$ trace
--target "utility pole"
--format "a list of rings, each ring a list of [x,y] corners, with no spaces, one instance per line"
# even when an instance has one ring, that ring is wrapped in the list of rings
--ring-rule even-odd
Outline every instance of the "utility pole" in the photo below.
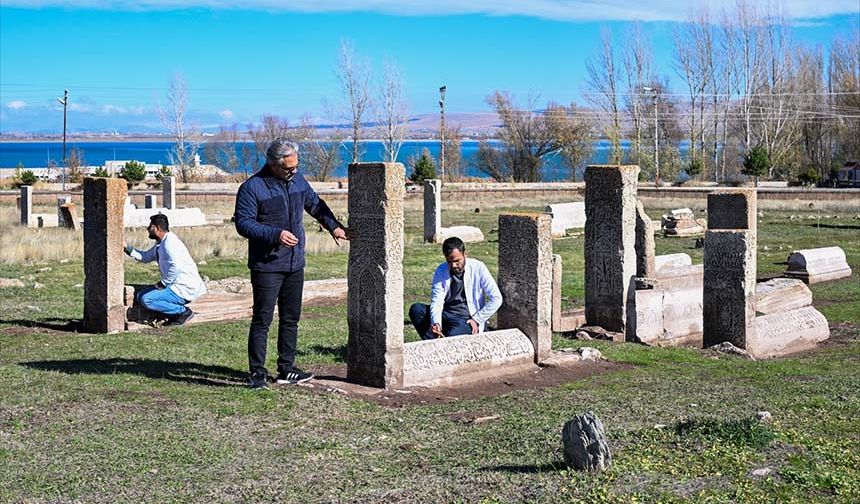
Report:
[[[654,153],[655,175],[655,186],[659,186],[660,182],[659,157],[659,139],[658,116],[658,103],[657,96],[658,92],[657,89],[649,87],[642,87],[644,91],[652,93],[654,101],[654,114],[655,118],[654,127]]]
[[[441,179],[445,180],[445,147],[446,141],[445,136],[446,132],[445,125],[444,106],[446,87],[444,85],[439,88],[440,96],[439,102],[441,118],[440,122],[441,138],[440,167],[441,175]]]
[[[62,190],[65,191],[66,175],[66,140],[67,118],[68,92],[65,88],[63,98],[57,98],[58,102],[63,105],[64,109],[63,136],[62,167]]]

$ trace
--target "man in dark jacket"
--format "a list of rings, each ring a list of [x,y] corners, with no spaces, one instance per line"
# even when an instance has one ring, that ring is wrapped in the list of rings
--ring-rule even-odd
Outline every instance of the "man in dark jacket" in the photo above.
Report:
[[[267,371],[265,367],[267,338],[276,300],[279,311],[277,376],[275,382],[281,384],[297,384],[314,377],[294,366],[304,278],[305,254],[305,236],[302,213],[306,211],[330,232],[335,241],[349,239],[349,232],[335,217],[324,201],[318,196],[298,169],[298,145],[279,138],[268,147],[266,165],[241,185],[237,195],[234,217],[237,232],[248,239],[248,261],[253,291],[253,314],[249,332],[248,346],[251,389],[267,388]]]

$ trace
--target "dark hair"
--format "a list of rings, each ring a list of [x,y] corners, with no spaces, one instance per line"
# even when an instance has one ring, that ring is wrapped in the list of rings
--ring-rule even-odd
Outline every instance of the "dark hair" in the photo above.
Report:
[[[456,249],[463,253],[465,252],[465,247],[464,243],[460,238],[456,237],[450,237],[444,241],[442,245],[442,249],[443,255],[447,257],[451,253]]]
[[[167,216],[163,214],[155,214],[150,217],[151,224],[153,224],[161,230],[166,232],[169,231],[169,222]]]

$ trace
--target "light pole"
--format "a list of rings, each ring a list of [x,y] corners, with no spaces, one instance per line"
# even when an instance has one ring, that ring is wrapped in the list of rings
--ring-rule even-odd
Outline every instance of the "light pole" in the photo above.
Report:
[[[440,164],[441,178],[445,180],[445,141],[446,143],[445,134],[445,127],[444,104],[445,98],[446,86],[439,87],[440,97],[439,103],[441,120],[440,118],[441,141]]]
[[[65,88],[63,98],[57,98],[58,102],[63,105],[64,109],[63,138],[62,165],[62,190],[65,191],[66,173],[66,139],[67,117],[68,94],[68,90]]]
[[[642,87],[642,91],[651,92],[654,100],[654,116],[655,120],[654,125],[654,153],[655,175],[655,186],[659,186],[660,181],[659,158],[659,140],[658,117],[658,109],[657,107],[658,103],[657,98],[658,90],[650,87]]]

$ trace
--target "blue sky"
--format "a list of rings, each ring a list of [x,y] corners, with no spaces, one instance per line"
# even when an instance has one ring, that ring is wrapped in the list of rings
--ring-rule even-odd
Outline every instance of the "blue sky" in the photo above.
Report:
[[[201,127],[256,120],[261,114],[270,113],[295,119],[303,113],[323,116],[321,101],[339,102],[334,70],[340,39],[351,40],[358,54],[369,59],[377,77],[386,58],[393,60],[404,74],[410,110],[417,114],[437,111],[438,85],[448,85],[446,109],[451,112],[486,112],[484,97],[498,88],[522,97],[539,92],[542,101],[581,102],[586,59],[596,51],[601,27],[608,26],[620,38],[634,20],[644,21],[643,30],[651,38],[660,72],[676,78],[671,63],[671,32],[694,3],[677,0],[615,0],[600,2],[565,0],[518,1],[508,0],[486,1],[296,0],[148,0],[143,2],[84,0],[0,0],[0,132],[57,130],[63,127],[56,100],[64,88],[70,89],[70,128],[92,130],[159,126],[153,103],[163,98],[169,77],[179,71],[188,83],[190,118]],[[795,34],[803,43],[827,45],[836,33],[857,29],[860,18],[858,0],[788,0],[781,3],[796,23]],[[729,2],[712,1],[716,8]]]

